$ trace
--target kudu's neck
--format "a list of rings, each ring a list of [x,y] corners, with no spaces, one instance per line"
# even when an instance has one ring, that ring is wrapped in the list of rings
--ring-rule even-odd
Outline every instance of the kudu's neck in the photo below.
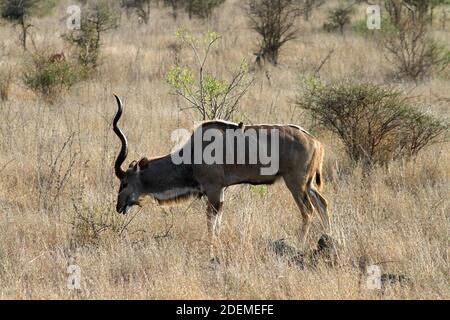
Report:
[[[140,172],[142,185],[145,193],[160,194],[171,190],[192,189],[197,189],[198,185],[193,176],[192,165],[182,164],[178,165],[174,164],[170,155],[170,154],[163,157],[155,159],[149,161],[148,166]]]

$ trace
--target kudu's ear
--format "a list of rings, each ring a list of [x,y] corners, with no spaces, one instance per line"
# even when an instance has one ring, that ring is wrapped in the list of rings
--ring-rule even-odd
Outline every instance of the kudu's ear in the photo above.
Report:
[[[138,164],[141,169],[143,169],[147,168],[149,163],[149,159],[145,157],[143,157],[139,162]]]
[[[136,162],[135,160],[131,162],[129,166],[129,169],[133,168],[135,171],[137,168],[137,160]]]

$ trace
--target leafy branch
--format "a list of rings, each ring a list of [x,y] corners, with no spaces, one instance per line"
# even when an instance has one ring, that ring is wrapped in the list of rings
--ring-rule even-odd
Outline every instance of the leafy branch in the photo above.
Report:
[[[199,113],[202,120],[221,119],[230,120],[238,109],[240,100],[245,94],[254,80],[249,77],[249,71],[247,62],[244,59],[239,66],[233,73],[231,77],[228,81],[220,78],[212,73],[207,71],[207,64],[211,51],[217,43],[221,40],[221,36],[217,33],[212,31],[205,34],[201,40],[188,33],[183,29],[179,28],[176,33],[181,42],[192,50],[195,62],[193,67],[187,66],[174,65],[171,69],[167,77],[167,81],[172,87],[175,93],[180,96],[187,102],[188,106],[181,108],[182,111],[195,110]]]

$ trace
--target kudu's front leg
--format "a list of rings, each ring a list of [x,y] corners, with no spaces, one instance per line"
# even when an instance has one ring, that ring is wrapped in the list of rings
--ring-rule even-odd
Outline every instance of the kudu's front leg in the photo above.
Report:
[[[210,242],[210,256],[213,262],[217,260],[215,255],[217,242],[220,230],[221,216],[221,212],[223,201],[223,189],[219,189],[212,192],[208,192],[207,196],[208,200],[207,213],[207,218],[208,238]]]

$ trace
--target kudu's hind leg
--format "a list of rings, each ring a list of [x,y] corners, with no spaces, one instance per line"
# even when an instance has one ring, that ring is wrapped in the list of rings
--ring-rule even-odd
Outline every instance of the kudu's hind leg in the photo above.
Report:
[[[305,187],[301,185],[298,181],[288,178],[284,178],[285,182],[293,197],[301,213],[303,222],[301,228],[299,236],[300,241],[303,248],[305,245],[311,222],[313,215],[314,209],[309,197],[308,193],[306,191]]]
[[[210,258],[215,259],[215,248],[217,240],[220,230],[221,217],[222,213],[221,212],[223,201],[223,189],[219,189],[214,191],[208,192],[207,197],[208,201],[207,212],[207,218],[208,238],[210,242]]]
[[[313,207],[309,198],[308,194],[306,192],[302,194],[304,195],[298,195],[300,196],[296,197],[296,202],[299,207],[302,214],[303,222],[301,229],[301,233],[300,238],[302,246],[304,247],[306,243],[306,241],[311,223],[313,215]]]
[[[327,207],[328,207],[326,199],[316,190],[312,186],[308,188],[308,192],[310,196],[311,201],[314,207],[315,207],[319,214],[326,234],[331,232],[331,220],[328,211]]]

